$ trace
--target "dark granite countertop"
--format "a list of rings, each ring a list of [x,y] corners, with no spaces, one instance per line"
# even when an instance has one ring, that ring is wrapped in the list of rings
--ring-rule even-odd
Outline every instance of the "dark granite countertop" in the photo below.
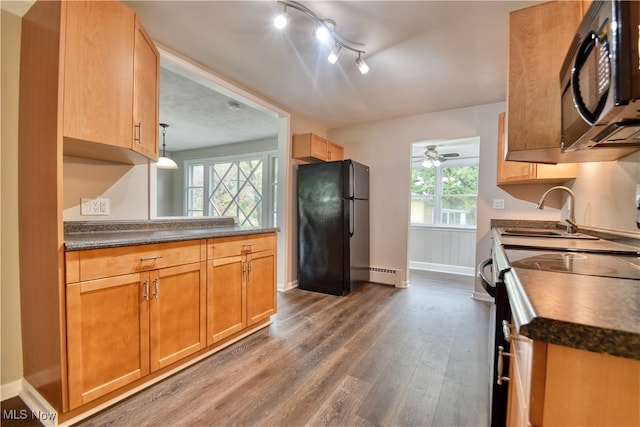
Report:
[[[196,219],[186,218],[175,218],[176,219],[114,221],[65,222],[64,231],[65,251],[73,251],[128,246],[212,238],[278,232],[278,228],[270,227],[256,227],[236,226],[234,218],[200,218]]]
[[[640,360],[640,280],[624,279],[543,271],[514,267],[504,274],[504,279],[516,326],[519,333],[534,340],[623,357]],[[544,238],[527,238],[526,249],[535,245],[535,241],[542,241],[541,249],[547,249]],[[501,245],[505,243],[499,233],[494,229],[495,245]],[[511,248],[516,246],[512,238],[507,239]],[[602,241],[603,245],[609,245],[613,242]],[[585,243],[589,246],[594,245],[592,241]]]

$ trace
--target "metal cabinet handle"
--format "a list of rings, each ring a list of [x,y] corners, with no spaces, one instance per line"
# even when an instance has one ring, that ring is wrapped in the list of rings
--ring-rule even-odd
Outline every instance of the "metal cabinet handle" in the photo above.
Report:
[[[140,143],[138,144],[142,144],[142,123],[135,124],[136,136],[134,136],[134,141]]]
[[[503,382],[511,381],[509,377],[503,376],[504,363],[503,356],[511,357],[513,353],[504,352],[504,347],[499,345],[498,350],[497,373],[497,384],[502,386]]]
[[[508,342],[513,341],[511,340],[519,341],[523,341],[523,339],[516,334],[517,335],[512,335],[511,332],[512,325],[506,320],[502,321],[504,339]]]
[[[154,295],[155,299],[158,299],[159,295],[159,278],[155,278],[154,281]]]
[[[145,287],[144,294],[144,299],[148,301],[149,299],[149,281],[147,278],[144,283]]]
[[[161,259],[164,257],[161,255],[154,255],[156,256],[141,257],[140,260],[143,261],[147,261]]]

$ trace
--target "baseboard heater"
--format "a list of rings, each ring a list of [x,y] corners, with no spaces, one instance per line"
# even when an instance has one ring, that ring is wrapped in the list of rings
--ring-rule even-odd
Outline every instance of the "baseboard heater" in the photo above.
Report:
[[[369,267],[370,273],[370,281],[372,282],[385,284],[392,285],[398,287],[401,285],[401,274],[402,270],[398,269],[385,268],[381,267]]]

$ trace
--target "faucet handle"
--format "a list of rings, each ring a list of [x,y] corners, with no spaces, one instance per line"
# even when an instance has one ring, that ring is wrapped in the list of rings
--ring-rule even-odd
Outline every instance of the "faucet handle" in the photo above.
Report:
[[[578,225],[573,221],[571,219],[567,219],[565,220],[567,223],[567,233],[570,234],[574,234],[576,233],[578,229]]]

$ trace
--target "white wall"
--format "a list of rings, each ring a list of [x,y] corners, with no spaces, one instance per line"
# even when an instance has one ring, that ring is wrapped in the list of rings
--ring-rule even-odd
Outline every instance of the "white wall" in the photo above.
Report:
[[[150,166],[146,164],[134,166],[74,157],[65,156],[63,163],[63,200],[64,206],[63,217],[64,221],[135,220],[149,219],[149,180]],[[106,216],[81,216],[80,204],[82,198],[95,198],[97,197],[108,198],[110,202],[110,214]]]
[[[411,152],[411,145],[417,141],[460,138],[478,136],[480,140],[480,168],[478,224],[478,235],[489,233],[489,215],[485,199],[482,195],[495,187],[495,160],[486,162],[486,157],[496,157],[498,114],[506,108],[504,102],[487,105],[404,117],[328,130],[329,138],[345,147],[345,156],[371,166],[371,265],[403,270],[403,281],[407,282]],[[508,194],[500,194],[513,209],[519,204],[511,201]],[[546,212],[541,215],[551,215]]]
[[[639,212],[635,205],[636,186],[640,184],[640,152],[637,152],[617,161],[597,163],[585,163],[577,165],[579,177],[572,188],[576,196],[576,220],[580,224],[631,231],[639,231],[634,223]]]
[[[541,194],[553,185],[548,184],[496,186],[498,114],[505,110],[505,102],[467,108],[418,115],[362,124],[329,130],[328,134],[331,139],[345,147],[345,157],[354,159],[371,166],[371,264],[377,266],[402,269],[406,281],[410,190],[410,150],[412,142],[475,136],[480,136],[480,154],[476,264],[490,255],[490,219],[520,219],[561,221],[567,214],[566,200],[561,193],[553,193],[542,211],[534,209]],[[618,161],[579,164],[578,178],[563,184],[573,188],[576,195],[576,218],[579,224],[632,231],[636,231],[635,220],[637,213],[634,205],[636,184],[640,184],[640,151]],[[505,210],[496,210],[492,208],[492,199],[505,199]],[[482,292],[477,284],[476,290]]]

